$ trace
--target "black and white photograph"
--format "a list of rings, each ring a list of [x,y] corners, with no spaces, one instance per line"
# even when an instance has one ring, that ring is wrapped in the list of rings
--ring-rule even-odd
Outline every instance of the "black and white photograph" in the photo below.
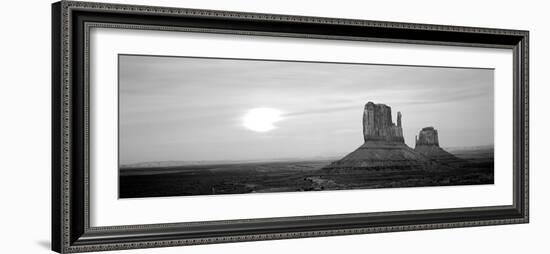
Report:
[[[356,249],[394,253],[529,253],[544,248],[550,206],[541,200],[549,190],[543,165],[550,132],[546,130],[549,79],[544,70],[550,36],[544,3],[522,2],[511,5],[492,0],[487,3],[469,0],[441,5],[438,1],[230,1],[70,0],[23,2],[11,1],[5,9],[6,39],[4,97],[4,168],[3,228],[8,242],[0,253],[88,253],[104,251],[115,253],[303,253],[332,254]]]
[[[386,188],[479,185],[494,184],[494,69],[444,66],[421,66],[277,60],[119,54],[118,59],[118,136],[119,198],[133,198],[256,193],[323,191]]]

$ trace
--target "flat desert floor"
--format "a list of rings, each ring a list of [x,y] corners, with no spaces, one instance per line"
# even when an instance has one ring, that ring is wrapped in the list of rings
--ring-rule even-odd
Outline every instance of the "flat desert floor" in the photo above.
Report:
[[[465,164],[458,168],[441,170],[397,170],[393,169],[359,170],[343,170],[335,171],[322,169],[334,160],[315,160],[230,164],[208,165],[196,165],[168,167],[129,168],[120,170],[119,185],[119,198],[131,198],[200,195],[282,192],[383,188],[462,185],[493,184],[494,180],[494,157],[492,148],[463,148],[447,150],[459,158],[466,160]]]

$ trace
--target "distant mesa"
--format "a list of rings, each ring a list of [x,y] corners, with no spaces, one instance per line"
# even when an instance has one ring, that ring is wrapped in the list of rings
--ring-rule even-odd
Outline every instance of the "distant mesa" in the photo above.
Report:
[[[460,159],[448,152],[443,149],[439,146],[439,141],[438,132],[435,128],[431,127],[426,127],[421,130],[416,138],[415,147],[415,151],[441,164],[449,166],[460,166],[466,162],[464,160]]]
[[[397,112],[397,125],[392,120],[391,107],[384,104],[376,104],[372,102],[368,102],[364,107],[363,116],[363,133],[364,143],[357,149],[341,159],[330,164],[325,169],[335,170],[342,169],[394,169],[398,170],[407,169],[419,169],[424,170],[449,168],[449,165],[462,161],[439,147],[439,142],[437,130],[432,127],[423,128],[417,138],[415,150],[406,145],[404,141],[402,125],[402,116],[401,112]]]
[[[415,139],[416,139],[415,148],[421,146],[435,146],[439,147],[439,144],[438,131],[432,127],[426,127],[421,130],[419,134]]]

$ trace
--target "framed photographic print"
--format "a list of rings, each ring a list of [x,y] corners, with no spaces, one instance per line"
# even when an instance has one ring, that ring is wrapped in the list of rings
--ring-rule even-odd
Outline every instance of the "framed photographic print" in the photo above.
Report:
[[[64,253],[231,242],[523,223],[528,223],[528,138],[528,31],[218,11],[130,5],[61,1],[52,5],[52,118],[52,250]]]

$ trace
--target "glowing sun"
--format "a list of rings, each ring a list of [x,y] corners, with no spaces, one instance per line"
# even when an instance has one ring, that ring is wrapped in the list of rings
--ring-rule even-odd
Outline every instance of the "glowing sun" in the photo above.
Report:
[[[248,111],[245,115],[243,119],[243,123],[244,127],[250,130],[258,132],[265,132],[270,131],[277,128],[274,124],[282,119],[282,112],[276,109],[270,108],[255,108]]]

